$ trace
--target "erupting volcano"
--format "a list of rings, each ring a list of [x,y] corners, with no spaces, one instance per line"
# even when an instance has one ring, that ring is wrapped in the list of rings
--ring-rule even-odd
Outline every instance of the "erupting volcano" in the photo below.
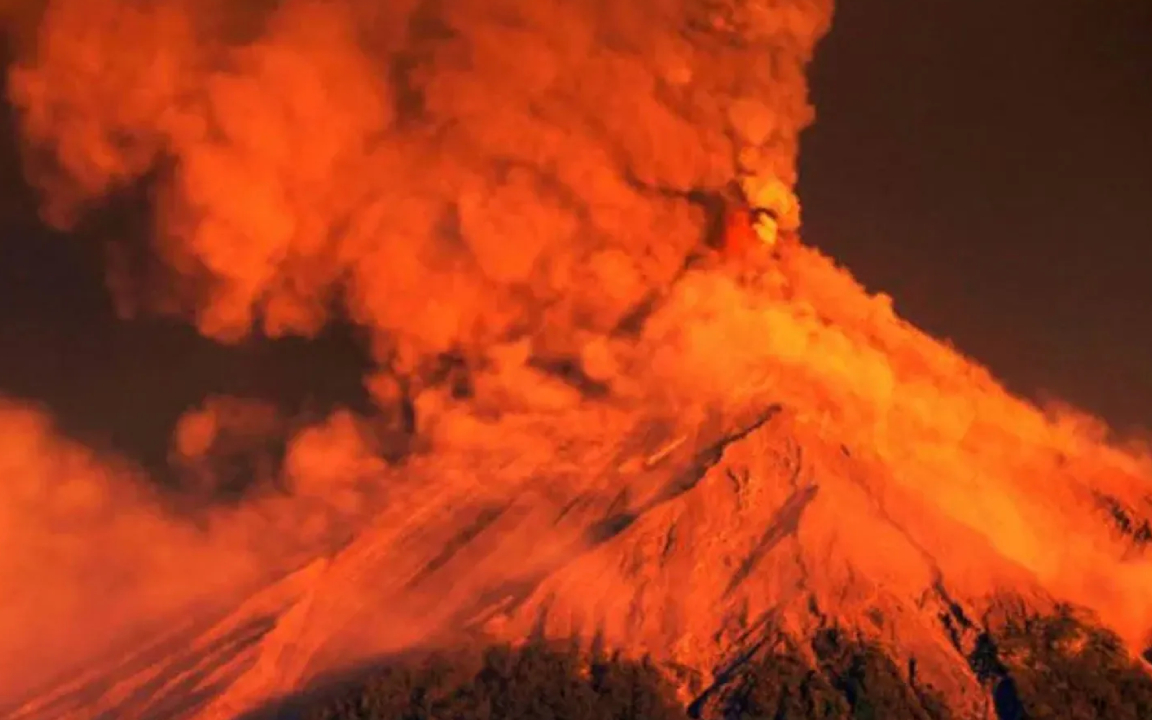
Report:
[[[47,412],[17,400],[0,402],[0,715],[13,718],[226,718],[296,712],[289,698],[392,657],[535,640],[648,664],[671,692],[671,711],[702,717],[1074,717],[1043,712],[1048,686],[1072,687],[1066,699],[1117,718],[1152,714],[1152,685],[1140,655],[1152,640],[1152,456],[1073,410],[1040,408],[1009,394],[979,365],[897,317],[889,297],[871,294],[803,239],[796,167],[800,133],[814,120],[804,70],[832,21],[832,0],[291,0],[238,4],[217,0],[49,0],[19,29],[7,81],[29,182],[38,189],[43,219],[64,234],[127,196],[147,198],[148,243],[108,237],[107,288],[123,318],[174,317],[225,346],[259,338],[315,338],[333,324],[355,325],[372,367],[362,380],[372,408],[340,408],[321,421],[248,397],[205,397],[176,423],[163,482],[134,460],[89,448],[59,432]],[[1108,673],[1109,692],[1075,684],[1085,663]]]

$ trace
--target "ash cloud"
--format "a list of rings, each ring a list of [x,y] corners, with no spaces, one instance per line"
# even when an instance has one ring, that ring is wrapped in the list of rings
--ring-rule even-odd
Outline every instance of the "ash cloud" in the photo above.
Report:
[[[237,4],[219,0],[48,0],[13,13],[19,55],[8,71],[9,99],[18,113],[25,174],[41,193],[43,219],[68,231],[125,192],[146,189],[151,217],[150,259],[126,242],[107,269],[107,285],[124,317],[149,313],[186,320],[211,340],[234,344],[254,335],[315,337],[332,322],[353,322],[368,335],[375,370],[363,379],[378,408],[373,418],[339,410],[318,425],[301,425],[245,398],[206,398],[178,422],[168,461],[183,484],[177,498],[151,492],[141,470],[126,458],[104,457],[63,438],[40,409],[8,402],[0,417],[15,483],[6,484],[5,545],[21,549],[0,567],[0,583],[23,588],[0,609],[8,631],[0,648],[0,666],[22,666],[0,686],[0,701],[176,612],[221,602],[318,551],[332,548],[386,497],[397,435],[410,435],[419,417],[422,442],[455,444],[474,455],[484,433],[467,415],[555,410],[637,385],[635,343],[612,334],[673,282],[716,221],[714,200],[739,185],[749,201],[769,206],[786,232],[799,226],[799,204],[792,193],[799,132],[815,117],[807,99],[803,68],[830,21],[831,0],[591,2],[532,1],[294,0]],[[257,478],[234,504],[204,508],[199,497],[227,492],[237,471]],[[656,385],[676,368],[667,355],[641,384]],[[706,373],[692,367],[683,385]]]
[[[253,333],[314,335],[332,317],[345,315],[372,331],[378,363],[405,374],[448,352],[474,359],[495,344],[528,337],[544,353],[574,350],[588,335],[610,331],[655,288],[665,287],[700,243],[707,218],[690,193],[717,193],[741,178],[753,196],[794,185],[798,133],[814,118],[806,96],[804,65],[829,22],[830,2],[651,2],[635,7],[606,2],[268,2],[241,17],[222,3],[55,0],[44,11],[34,51],[11,71],[11,97],[21,112],[30,174],[45,193],[45,217],[65,228],[115,190],[147,178],[154,183],[155,249],[163,261],[164,283],[150,282],[151,296],[121,303],[186,317],[208,336],[228,343]],[[798,205],[788,190],[775,201],[785,228],[798,225]],[[113,282],[122,292],[141,283]]]

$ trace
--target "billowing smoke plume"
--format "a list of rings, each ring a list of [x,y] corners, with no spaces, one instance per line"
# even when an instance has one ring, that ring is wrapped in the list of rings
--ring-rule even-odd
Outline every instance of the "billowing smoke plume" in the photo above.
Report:
[[[772,206],[785,230],[798,226],[798,204],[792,195],[798,134],[811,120],[803,68],[830,17],[830,0],[701,3],[675,0],[628,5],[612,2],[326,2],[294,0],[238,11],[226,3],[56,0],[45,11],[36,52],[12,72],[11,96],[21,111],[33,179],[46,191],[46,217],[65,227],[115,190],[143,181],[155,184],[155,250],[163,260],[164,279],[114,278],[123,305],[186,315],[207,335],[228,342],[253,332],[312,335],[334,315],[346,315],[371,330],[379,362],[404,374],[448,352],[473,360],[492,344],[530,338],[539,354],[574,353],[590,334],[606,333],[676,274],[707,232],[706,198],[741,180],[750,198]]]
[[[232,343],[252,334],[312,336],[331,320],[349,320],[366,330],[378,372],[364,381],[381,408],[378,421],[339,414],[317,429],[296,428],[268,407],[232,398],[208,398],[177,424],[170,457],[185,499],[229,494],[238,484],[258,487],[242,507],[189,512],[144,491],[127,462],[101,459],[52,436],[51,423],[27,407],[4,412],[5,442],[19,445],[17,523],[4,526],[5,547],[22,548],[10,561],[40,568],[32,576],[5,566],[0,583],[21,576],[25,606],[5,609],[0,665],[20,664],[34,678],[194,599],[220,595],[291,564],[290,548],[334,546],[342,526],[377,501],[387,469],[380,428],[431,435],[442,397],[474,405],[468,413],[562,407],[580,400],[581,392],[542,379],[550,372],[578,378],[586,391],[625,382],[630,345],[618,330],[663,292],[715,230],[719,200],[736,193],[771,210],[784,233],[798,228],[799,206],[792,192],[799,133],[811,120],[803,68],[830,19],[831,0],[584,2],[546,0],[225,2],[221,0],[50,0],[9,75],[10,98],[19,113],[27,176],[42,191],[44,219],[66,230],[124,190],[145,187],[153,202],[152,260],[110,265],[107,284],[124,314],[156,313],[185,318],[211,339]],[[92,596],[110,597],[122,622],[101,623],[107,633],[76,634],[107,608]],[[474,426],[440,424],[438,438],[476,445]],[[427,386],[448,384],[450,392],[420,395]]]
[[[0,667],[4,668],[0,691],[0,707],[13,699],[12,694],[83,664],[144,632],[171,629],[172,622],[192,623],[232,602],[237,594],[291,569],[318,552],[341,545],[370,502],[387,486],[388,472],[362,422],[345,412],[289,436],[277,487],[264,483],[241,504],[208,509],[160,493],[139,468],[121,459],[105,457],[61,437],[41,410],[0,400],[0,546],[6,549],[0,556]],[[233,483],[236,458],[260,458],[268,437],[254,434],[267,414],[238,401],[215,399],[188,413],[178,426],[173,463],[190,477],[189,490],[213,497],[224,488],[203,483]],[[240,469],[259,468],[259,463],[244,462]]]

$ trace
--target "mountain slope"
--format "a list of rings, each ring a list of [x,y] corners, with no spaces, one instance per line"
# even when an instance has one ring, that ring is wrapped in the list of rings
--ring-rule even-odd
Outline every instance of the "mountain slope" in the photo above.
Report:
[[[733,345],[725,361],[739,371],[710,387],[694,377],[676,379],[697,394],[697,402],[674,402],[666,414],[651,400],[572,400],[559,407],[480,420],[468,413],[442,415],[437,454],[412,459],[378,515],[343,548],[270,585],[162,658],[116,669],[84,688],[58,692],[55,706],[34,701],[15,717],[172,717],[180,707],[191,717],[230,718],[310,682],[375,657],[468,637],[515,642],[535,634],[598,643],[678,670],[683,701],[697,697],[775,637],[791,637],[799,648],[831,629],[878,644],[901,672],[940,692],[957,717],[988,717],[995,677],[980,666],[980,645],[1008,621],[1053,614],[1059,600],[1091,606],[1139,647],[1141,596],[1149,563],[1140,546],[1117,530],[1106,507],[1091,504],[1091,492],[1140,508],[1139,459],[1091,442],[1005,395],[973,367],[973,381],[953,374],[966,361],[892,318],[851,324],[807,285],[836,272],[812,250],[793,246],[768,271],[792,285],[792,300],[740,285],[715,268],[686,276],[645,327],[653,348],[668,346],[661,315],[688,296],[726,305],[765,341]],[[851,419],[877,412],[855,388],[862,361],[900,342],[901,354],[892,356],[886,422],[867,425]],[[935,418],[961,400],[1000,411],[988,418],[970,417],[965,437],[950,439]],[[807,342],[832,348],[819,363],[794,362],[781,350],[798,330],[808,331]],[[1009,410],[1032,420],[1041,433],[1033,438],[1001,423]],[[870,434],[901,428],[907,447],[864,441]],[[918,382],[941,388],[944,378],[956,384],[953,393],[921,398]],[[830,306],[829,319],[813,319],[806,297]],[[1055,536],[1033,553],[1044,532],[1072,533],[1080,537]],[[1094,469],[1091,491],[1074,470]],[[1093,567],[1067,563],[1072,559],[1092,558]],[[854,303],[873,303],[857,288]],[[657,356],[644,361],[658,373]]]

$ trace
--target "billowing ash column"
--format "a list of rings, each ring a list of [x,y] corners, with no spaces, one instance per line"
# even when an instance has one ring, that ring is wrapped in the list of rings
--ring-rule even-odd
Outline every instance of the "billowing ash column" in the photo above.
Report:
[[[435,382],[448,355],[471,368],[520,356],[526,362],[571,355],[612,332],[673,281],[717,223],[714,199],[733,185],[755,240],[769,244],[801,223],[795,191],[799,133],[813,120],[804,69],[830,21],[832,0],[587,0],[470,0],[436,1],[297,0],[240,7],[222,0],[180,0],[152,5],[123,0],[50,0],[36,42],[9,75],[32,178],[43,191],[45,216],[65,228],[124,189],[148,184],[154,220],[151,261],[110,269],[109,284],[123,307],[177,316],[224,343],[252,334],[313,336],[333,319],[354,322],[368,333],[378,373],[366,381],[383,406],[396,402],[398,385],[415,389]],[[522,355],[493,349],[517,341],[531,345]]]

